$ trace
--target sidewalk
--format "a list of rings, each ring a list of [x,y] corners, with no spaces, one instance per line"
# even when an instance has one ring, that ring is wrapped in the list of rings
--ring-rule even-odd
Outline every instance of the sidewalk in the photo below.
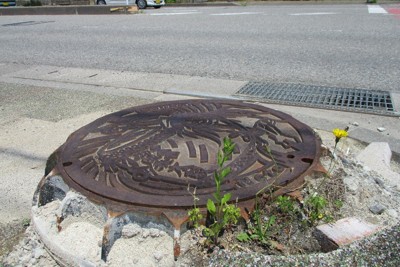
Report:
[[[157,101],[188,97],[234,98],[234,94],[249,81],[238,81],[189,76],[152,73],[125,72],[91,69],[67,68],[44,66],[29,67],[14,65],[0,68],[8,68],[10,72],[0,76],[0,82],[57,88],[65,90],[92,92],[103,95],[135,97]],[[334,128],[339,127],[343,128],[350,124],[358,124],[358,126],[350,125],[350,133],[352,137],[368,143],[376,141],[388,142],[393,151],[400,154],[400,120],[396,117],[388,117],[376,115],[310,108],[269,104],[268,106],[287,113],[315,128],[330,131]],[[400,96],[392,93],[396,110],[400,110]],[[385,128],[383,132],[378,131],[379,126]]]

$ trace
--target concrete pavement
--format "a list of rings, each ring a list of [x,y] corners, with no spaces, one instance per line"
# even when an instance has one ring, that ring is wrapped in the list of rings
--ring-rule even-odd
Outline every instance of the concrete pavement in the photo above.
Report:
[[[24,218],[29,218],[32,196],[37,184],[42,177],[47,157],[66,140],[69,134],[93,120],[108,113],[132,106],[158,101],[202,97],[234,98],[233,94],[247,82],[178,75],[114,71],[94,69],[67,68],[51,66],[30,66],[14,64],[0,64],[0,147],[0,168],[2,172],[0,178],[0,225]],[[350,124],[350,137],[366,142],[388,142],[393,152],[400,154],[400,119],[396,117],[387,117],[375,115],[278,105],[267,105],[267,106],[287,113],[314,128],[329,131],[338,127],[343,128]],[[387,128],[384,132],[378,132],[377,127]],[[398,111],[400,103],[397,97],[395,104]]]

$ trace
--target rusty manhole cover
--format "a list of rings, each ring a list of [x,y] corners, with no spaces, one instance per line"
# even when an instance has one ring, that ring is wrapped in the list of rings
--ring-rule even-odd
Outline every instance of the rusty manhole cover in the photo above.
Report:
[[[216,156],[224,137],[230,137],[237,146],[228,164],[232,169],[232,173],[224,180],[223,191],[232,193],[232,199],[240,202],[254,198],[258,191],[272,183],[277,186],[295,186],[301,178],[319,158],[320,142],[311,128],[288,115],[262,106],[235,101],[219,100],[191,100],[183,101],[163,102],[131,108],[105,116],[80,129],[71,135],[59,152],[58,168],[68,184],[77,190],[91,197],[101,201],[153,208],[169,209],[173,208],[186,209],[193,206],[193,197],[188,191],[188,187],[195,188],[199,206],[204,206],[215,190],[213,173],[217,166]]]
[[[155,227],[169,234],[174,240],[173,249],[175,258],[180,254],[179,235],[186,230],[187,212],[194,204],[193,192],[196,188],[197,206],[205,213],[207,200],[212,199],[215,191],[214,174],[217,168],[217,155],[225,137],[229,137],[237,146],[227,163],[232,171],[224,180],[221,187],[222,193],[230,192],[241,209],[242,216],[246,219],[254,205],[256,194],[264,188],[277,190],[273,194],[278,195],[297,189],[303,184],[305,175],[319,166],[320,146],[321,142],[311,128],[286,114],[258,105],[228,100],[188,100],[182,101],[163,102],[126,109],[103,117],[78,130],[49,158],[45,176],[40,183],[34,197],[32,217],[33,225],[47,247],[69,267],[68,259],[79,260],[61,245],[53,243],[54,225],[60,233],[71,221],[82,220],[102,227],[101,258],[105,262],[116,240],[121,238],[124,227],[137,223],[144,227]],[[46,211],[47,206],[58,207],[54,216],[42,218],[41,207]],[[90,242],[83,239],[76,242]]]

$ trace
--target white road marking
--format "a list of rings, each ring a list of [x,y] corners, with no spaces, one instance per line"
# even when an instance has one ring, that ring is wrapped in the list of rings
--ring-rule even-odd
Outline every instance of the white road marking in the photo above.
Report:
[[[168,11],[175,12],[183,12],[181,11],[190,12],[200,12],[197,10],[192,9],[180,8],[176,8],[174,9],[168,9]]]
[[[368,12],[371,14],[387,14],[387,11],[380,6],[378,5],[368,5]]]
[[[262,12],[242,12],[238,13],[225,13],[211,14],[209,15],[218,16],[228,16],[243,15],[247,15],[262,14]]]
[[[183,12],[167,13],[153,13],[149,15],[156,16],[165,16],[180,15],[199,14],[202,12],[197,12],[198,11],[194,12]]]
[[[333,15],[338,13],[330,12],[317,12],[315,13],[293,13],[288,15],[295,16],[306,16],[321,15]]]

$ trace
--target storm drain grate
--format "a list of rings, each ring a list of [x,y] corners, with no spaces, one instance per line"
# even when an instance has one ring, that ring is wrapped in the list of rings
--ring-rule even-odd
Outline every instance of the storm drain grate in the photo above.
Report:
[[[244,96],[257,99],[264,102],[273,103],[293,105],[340,110],[387,115],[398,116],[398,113],[395,111],[390,92],[386,91],[345,88],[295,84],[285,84],[257,82],[249,82],[240,89],[236,94],[238,96]]]

